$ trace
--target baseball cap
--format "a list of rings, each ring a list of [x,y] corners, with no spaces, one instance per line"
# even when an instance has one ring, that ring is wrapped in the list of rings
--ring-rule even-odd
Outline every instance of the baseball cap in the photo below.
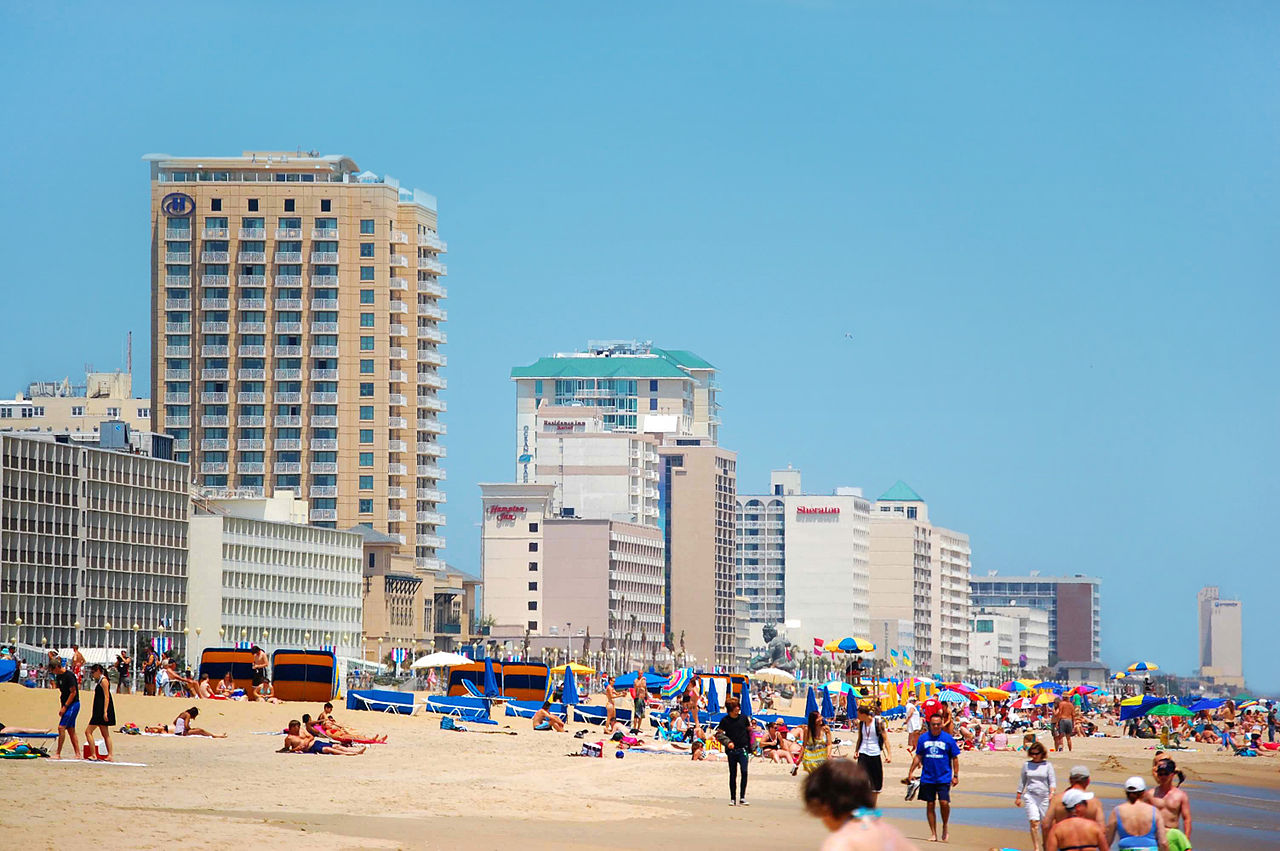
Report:
[[[1067,790],[1063,795],[1062,801],[1064,806],[1068,810],[1086,801],[1094,798],[1094,793],[1072,788]]]
[[[1132,776],[1126,780],[1124,788],[1129,792],[1141,792],[1146,790],[1146,784],[1144,779],[1140,776]]]
[[[1084,765],[1075,765],[1070,770],[1069,777],[1074,778],[1087,778],[1091,777],[1090,769]]]

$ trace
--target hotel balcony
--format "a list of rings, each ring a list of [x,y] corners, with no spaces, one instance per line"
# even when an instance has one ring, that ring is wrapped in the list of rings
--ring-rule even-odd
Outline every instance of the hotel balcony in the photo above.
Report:
[[[310,465],[310,472],[320,474],[330,474],[338,472],[338,464],[335,462],[317,462],[313,461]]]
[[[303,377],[303,370],[299,369],[289,369],[282,368],[274,370],[273,374],[275,380],[301,380]]]
[[[390,233],[390,242],[394,244],[402,244],[406,245],[409,244],[408,235],[402,231],[392,230]]]
[[[419,373],[418,378],[418,384],[440,390],[447,388],[447,382],[444,378],[432,373]]]
[[[443,536],[428,534],[420,534],[415,538],[418,545],[440,549],[446,547],[446,542]]]
[[[313,369],[310,374],[311,380],[338,380],[338,369]]]
[[[408,337],[408,327],[402,324],[391,324],[389,327],[389,337]]]
[[[314,451],[333,451],[338,449],[338,439],[325,439],[313,438],[310,442],[310,449]]]
[[[300,392],[276,392],[273,397],[274,401],[278,404],[301,404],[303,400],[303,394]]]
[[[447,478],[446,472],[442,467],[432,464],[418,464],[416,470],[417,476],[439,480],[443,480]]]
[[[192,237],[192,231],[189,229],[165,229],[165,239],[175,241],[190,241]]]
[[[276,275],[273,279],[274,286],[279,287],[302,287],[304,279],[301,275]]]
[[[230,301],[226,298],[201,298],[200,305],[202,310],[227,310],[230,306]]]
[[[191,397],[189,393],[170,392],[166,392],[163,397],[164,404],[185,405],[191,404]],[[189,370],[188,375],[189,378]]]
[[[265,310],[267,307],[267,300],[259,298],[240,298],[238,301],[239,308],[245,310]]]
[[[417,445],[417,453],[439,458],[447,457],[447,449],[443,444],[431,442],[419,442]]]
[[[446,524],[446,518],[444,514],[438,512],[423,510],[416,511],[416,522],[438,526]]]
[[[302,228],[277,228],[275,232],[275,239],[280,240],[300,240],[302,237]]]
[[[391,383],[405,383],[408,379],[408,373],[403,370],[390,370],[388,378]]]
[[[418,340],[439,344],[447,343],[447,335],[435,326],[420,324],[418,328]]]
[[[230,256],[228,251],[214,251],[206,250],[201,252],[201,262],[208,264],[224,264],[230,262]]]
[[[239,230],[239,238],[245,240],[263,240],[266,236],[266,232],[265,228],[249,228],[241,227]]]
[[[407,466],[404,464],[393,463],[388,465],[387,470],[389,475],[396,476],[403,476],[407,474]]]
[[[443,253],[447,252],[447,243],[434,234],[424,233],[419,233],[417,236],[417,244],[431,249],[439,253]]]
[[[237,417],[237,425],[244,427],[264,427],[267,423],[267,417],[264,415],[241,415]]]
[[[303,259],[303,253],[299,251],[284,251],[276,250],[273,261],[277,264],[300,264]]]
[[[248,462],[242,461],[237,463],[236,468],[238,473],[249,474],[260,474],[265,472],[265,466],[264,462]]]
[[[397,416],[392,416],[387,419],[388,428],[394,430],[407,428],[408,422],[406,418]]]
[[[438,412],[443,412],[447,411],[447,403],[439,398],[432,396],[424,396],[420,395],[418,401],[418,408]]]
[[[337,299],[313,299],[311,302],[311,310],[316,311],[335,311],[339,309],[339,303]]]
[[[205,438],[200,441],[200,449],[203,451],[226,451],[230,442],[225,438]]]
[[[165,306],[165,310],[172,310],[187,311],[191,310],[192,300],[189,298],[176,298],[170,297],[166,299]]]
[[[165,285],[171,287],[191,287],[191,276],[180,274],[165,274]]]
[[[229,346],[224,344],[212,344],[206,343],[201,346],[201,355],[205,357],[224,357],[229,355]]]
[[[303,418],[299,415],[275,415],[273,418],[273,425],[276,427],[301,427]]]
[[[230,370],[226,368],[205,368],[199,373],[202,380],[225,380],[229,378],[230,374]]]
[[[438,298],[447,298],[447,288],[433,280],[424,280],[418,282],[418,290],[419,294],[423,294],[432,295]]]
[[[407,442],[400,440],[390,440],[388,443],[388,452],[393,453],[403,453],[407,451]]]
[[[392,254],[389,260],[390,266],[397,268],[406,267],[409,265],[407,256],[398,254]]]
[[[394,360],[400,360],[407,359],[408,353],[406,349],[401,347],[392,347],[389,351],[389,357]]]
[[[417,430],[433,434],[443,434],[447,433],[447,427],[437,419],[427,419],[419,418],[417,422]]]
[[[408,280],[402,277],[393,277],[390,279],[389,286],[390,290],[395,291],[408,291]]]
[[[338,276],[334,275],[312,275],[310,279],[311,286],[316,287],[334,287],[338,286]]]
[[[312,521],[336,521],[338,518],[338,513],[336,509],[327,509],[311,508],[309,516]]]
[[[415,557],[415,566],[421,570],[439,571],[445,569],[446,563],[441,559],[423,556]],[[460,634],[461,628],[460,623],[448,622],[442,622],[438,624],[437,634]]]
[[[420,349],[418,353],[418,362],[433,365],[439,367],[447,366],[447,357],[441,354],[437,351]]]
[[[418,315],[438,321],[447,321],[447,311],[444,310],[433,304],[429,305],[419,304],[418,309]]]
[[[407,514],[404,510],[396,509],[389,509],[387,513],[388,522],[404,522],[407,518]]]
[[[229,276],[225,274],[201,274],[201,285],[205,287],[225,287],[229,286]]]
[[[298,462],[275,461],[273,465],[273,472],[279,474],[297,474],[302,472],[302,464]]]
[[[330,265],[338,263],[339,257],[339,252],[319,252],[313,251],[310,257],[310,263],[315,264]]]
[[[266,251],[248,251],[241,249],[238,253],[238,262],[246,264],[262,264],[266,262]]]
[[[229,470],[229,465],[227,461],[221,462],[202,462],[199,466],[199,472],[206,474],[226,474]]]
[[[237,402],[241,404],[265,404],[266,397],[264,392],[248,392],[242,391],[237,394]]]
[[[418,500],[439,504],[446,502],[446,495],[442,490],[426,487],[418,487],[416,495]]]
[[[404,301],[396,300],[392,300],[389,306],[391,314],[409,314],[408,306]]]
[[[267,376],[267,371],[264,369],[252,369],[240,368],[237,373],[238,380],[264,380]],[[246,348],[241,346],[241,349]]]
[[[229,398],[229,394],[225,392],[202,392],[200,397],[202,403],[211,404],[226,404]]]
[[[308,491],[308,495],[313,498],[320,497],[335,497],[339,494],[337,486],[311,485]]]
[[[337,228],[315,228],[312,232],[312,239],[317,240],[337,240],[339,237],[339,232]]]
[[[339,418],[335,415],[313,415],[311,419],[311,424],[315,427],[337,427],[339,424]]]
[[[388,404],[394,407],[398,407],[406,405],[406,397],[402,394],[389,394],[388,400]]]
[[[274,302],[275,309],[280,310],[302,310],[304,305],[303,299],[299,298],[277,298]]]
[[[274,442],[274,449],[277,451],[299,451],[303,449],[303,440],[296,438],[277,438]]]
[[[313,345],[310,350],[312,357],[337,357],[339,353],[339,347],[336,345]]]
[[[261,321],[240,321],[237,326],[237,330],[239,334],[265,334],[267,329],[266,323]]]
[[[202,322],[201,329],[202,334],[226,334],[230,332],[230,326],[229,322]]]
[[[203,428],[223,427],[227,427],[229,423],[229,418],[225,415],[202,415],[199,419],[199,423]]]
[[[311,326],[311,333],[316,334],[337,334],[339,329],[339,324],[336,322],[313,322]]]
[[[171,322],[165,324],[165,334],[176,334],[183,335],[190,334],[192,330],[192,326],[190,322]]]
[[[164,260],[166,264],[185,264],[189,265],[191,262],[191,254],[189,251],[185,252],[165,251]]]
[[[241,287],[264,287],[266,284],[266,274],[241,274],[236,276],[237,285]]]
[[[431,272],[437,275],[447,275],[447,267],[434,258],[424,256],[418,258],[418,269]]]

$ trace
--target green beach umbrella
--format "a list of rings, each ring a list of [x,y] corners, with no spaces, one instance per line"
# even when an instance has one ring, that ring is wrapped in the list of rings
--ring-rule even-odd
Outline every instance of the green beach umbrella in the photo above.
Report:
[[[1195,714],[1187,708],[1177,704],[1171,703],[1155,705],[1146,715],[1151,716],[1178,717],[1191,717]]]

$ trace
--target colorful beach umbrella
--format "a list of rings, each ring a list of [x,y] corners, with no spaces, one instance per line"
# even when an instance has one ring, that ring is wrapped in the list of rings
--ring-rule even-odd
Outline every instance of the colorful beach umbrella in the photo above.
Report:
[[[953,689],[944,689],[938,694],[938,700],[949,703],[969,703],[969,698],[963,694]]]
[[[999,688],[991,687],[986,687],[977,690],[977,693],[991,700],[1006,700],[1011,696],[1010,692],[1004,690]]]
[[[1128,676],[1124,671],[1115,673],[1112,677],[1113,680],[1120,680],[1125,678]]]
[[[1033,708],[1034,703],[1029,697],[1024,697],[1013,702],[1012,706],[1017,709],[1028,709]]]
[[[663,685],[660,691],[661,698],[671,698],[684,692],[692,678],[693,674],[692,670],[688,668],[681,668],[674,671],[671,676]]]
[[[1081,695],[1087,695],[1098,690],[1095,686],[1087,685],[1082,684],[1074,688],[1071,693]]]
[[[1159,670],[1157,663],[1146,661],[1139,661],[1128,666],[1127,671],[1131,673],[1138,672],[1146,672]]]
[[[1056,693],[1060,693],[1065,690],[1064,686],[1058,683],[1047,681],[1043,681],[1035,684],[1032,688],[1039,689],[1048,689],[1053,691]]]
[[[1195,713],[1187,708],[1175,703],[1164,703],[1152,707],[1146,714],[1150,716],[1175,717],[1192,717]]]
[[[596,673],[595,669],[577,662],[575,660],[568,663],[567,667],[571,668],[576,675],[581,676],[589,676]]]
[[[1047,705],[1053,703],[1057,700],[1056,696],[1052,694],[1041,694],[1036,698],[1035,703],[1037,705]]]
[[[1030,686],[1019,680],[1012,680],[1001,684],[1000,689],[1006,692],[1013,693],[1024,692],[1032,690]]]
[[[867,639],[855,637],[847,637],[826,642],[824,649],[829,652],[835,652],[852,654],[870,653],[876,651],[876,645]]]

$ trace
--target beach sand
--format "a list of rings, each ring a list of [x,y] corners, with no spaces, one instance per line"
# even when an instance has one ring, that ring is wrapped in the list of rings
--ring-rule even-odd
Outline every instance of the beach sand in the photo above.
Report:
[[[749,808],[728,808],[725,765],[693,762],[677,756],[632,754],[617,760],[608,744],[605,759],[568,758],[582,743],[570,735],[531,731],[527,719],[501,718],[517,736],[441,731],[438,716],[402,717],[337,709],[338,720],[363,733],[387,733],[390,741],[356,757],[277,754],[283,738],[258,733],[282,729],[291,718],[320,710],[318,705],[200,701],[199,727],[231,734],[227,740],[113,735],[117,760],[146,763],[145,767],[53,763],[49,760],[0,760],[0,785],[12,806],[0,807],[0,840],[4,847],[67,848],[93,840],[110,848],[201,848],[253,842],[282,843],[289,848],[653,848],[722,846],[738,849],[817,848],[826,831],[799,806],[799,782],[786,767],[755,760],[750,767]],[[1021,758],[1015,753],[965,753],[954,799],[957,820],[966,808],[1011,807]],[[1149,776],[1151,753],[1143,741],[1110,738],[1078,741],[1075,755],[1051,755],[1062,783],[1074,763],[1090,765],[1097,783],[1119,783],[1130,774]],[[1239,759],[1208,749],[1176,756],[1191,781],[1280,790],[1280,758]],[[910,761],[904,756],[905,734],[892,734],[895,759],[886,769],[886,793],[880,804],[887,817],[922,847],[929,845],[922,804],[903,802],[900,782]],[[57,692],[0,684],[0,721],[17,727],[56,724]],[[1027,830],[958,823],[948,847],[962,851],[1029,847]],[[192,700],[118,695],[117,720],[143,726],[171,722]],[[1109,805],[1119,798],[1119,787],[1098,785],[1097,790]],[[1214,848],[1261,846],[1243,839],[1239,845],[1219,844]],[[87,722],[87,702],[78,729]]]

